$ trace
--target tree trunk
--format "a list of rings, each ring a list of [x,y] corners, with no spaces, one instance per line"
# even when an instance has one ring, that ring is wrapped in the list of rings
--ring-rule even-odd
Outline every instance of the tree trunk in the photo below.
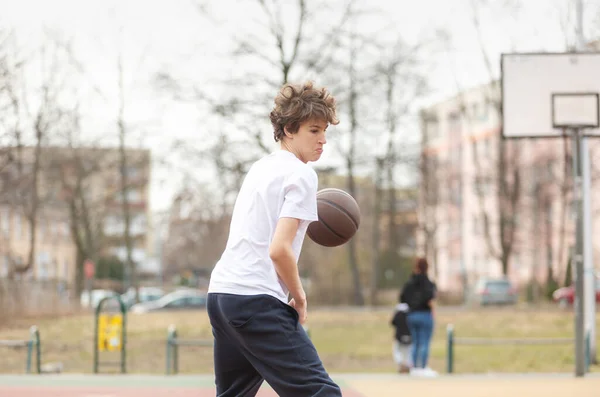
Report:
[[[139,290],[137,269],[132,257],[133,243],[131,235],[131,212],[128,195],[129,184],[128,177],[126,142],[127,128],[125,124],[125,115],[124,117],[125,106],[123,74],[123,63],[122,54],[119,54],[118,64],[119,80],[119,100],[118,119],[117,119],[119,135],[119,142],[120,184],[120,189],[124,227],[124,238],[126,253],[126,268],[128,269],[130,285],[135,288],[135,302],[139,302]]]
[[[546,256],[547,271],[546,284],[546,289],[548,290],[554,286],[556,282],[554,275],[553,262],[554,261],[553,242],[552,235],[553,237],[553,231],[551,217],[551,204],[549,198],[547,198],[545,204],[545,234]]]
[[[396,152],[394,142],[394,137],[397,125],[395,115],[396,110],[393,99],[393,95],[395,87],[395,76],[396,70],[393,68],[388,71],[386,89],[386,98],[388,107],[387,112],[387,122],[389,133],[389,137],[387,147],[386,161],[387,169],[388,205],[389,222],[388,237],[388,250],[396,252],[399,244],[396,223],[396,200],[395,177],[394,173],[396,164]]]
[[[375,184],[374,191],[374,202],[372,240],[373,259],[372,260],[372,270],[370,294],[370,301],[372,306],[376,306],[378,303],[379,272],[380,273],[379,265],[381,248],[380,239],[381,196],[381,183],[383,167],[382,160],[378,158],[376,160]]]
[[[354,304],[361,306],[365,304],[364,300],[358,267],[358,263],[356,251],[356,239],[352,238],[347,244],[348,250],[348,259],[352,277],[353,287],[353,296]],[[353,173],[353,162],[348,160],[348,190],[350,195],[356,198],[356,192]]]
[[[76,251],[75,274],[75,286],[74,284],[75,297],[78,302],[84,289],[84,282],[83,265],[85,258],[85,252],[82,251],[80,247],[77,247]]]
[[[557,258],[558,264],[558,269],[564,269],[565,273],[567,270],[563,262],[564,258],[567,218],[568,198],[570,175],[571,177],[570,168],[569,143],[569,138],[565,135],[563,139],[563,173],[560,198],[561,199],[560,206],[560,218],[559,237]]]
[[[350,82],[349,86],[350,90],[349,105],[350,126],[349,137],[349,149],[346,158],[347,174],[347,186],[349,194],[356,198],[356,192],[354,176],[354,166],[355,158],[356,138],[358,126],[357,102],[358,98],[355,64],[356,60],[356,51],[354,43],[354,33],[352,33],[352,43],[350,46],[350,57],[349,72]],[[356,251],[356,240],[353,238],[347,243],[349,264],[352,276],[354,305],[364,306],[364,300],[358,267],[358,263]]]

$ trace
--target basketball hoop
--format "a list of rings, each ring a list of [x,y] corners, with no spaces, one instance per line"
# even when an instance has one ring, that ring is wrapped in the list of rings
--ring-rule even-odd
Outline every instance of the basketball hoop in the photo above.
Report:
[[[576,129],[584,136],[600,136],[600,105],[599,101],[600,89],[600,79],[597,74],[600,69],[600,53],[589,52],[587,53],[524,53],[502,54],[501,60],[502,80],[501,84],[502,94],[502,134],[504,138],[544,138],[564,136],[565,130],[572,132]]]
[[[551,97],[552,101],[552,124],[554,128],[559,128],[564,130],[571,129],[595,129],[599,127],[600,117],[599,93],[575,93],[552,93]]]
[[[576,269],[575,332],[575,376],[584,376],[586,350],[585,341],[584,296],[584,252],[583,241],[584,235],[582,169],[582,137],[600,137],[600,79],[597,74],[600,69],[600,53],[522,53],[520,54],[502,54],[501,60],[502,80],[502,136],[506,139],[563,137],[570,133],[573,140],[573,167],[575,172],[574,201],[577,210],[576,231],[576,248],[573,257]]]

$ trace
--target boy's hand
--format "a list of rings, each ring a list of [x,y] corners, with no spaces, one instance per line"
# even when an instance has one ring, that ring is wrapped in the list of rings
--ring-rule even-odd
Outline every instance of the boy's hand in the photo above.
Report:
[[[291,299],[289,303],[289,305],[293,307],[298,313],[299,317],[299,321],[301,325],[304,325],[307,319],[307,300],[305,299],[297,301],[295,299]]]

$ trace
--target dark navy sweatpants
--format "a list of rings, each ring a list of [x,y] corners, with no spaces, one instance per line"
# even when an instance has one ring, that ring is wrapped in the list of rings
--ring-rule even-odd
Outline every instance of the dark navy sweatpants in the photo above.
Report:
[[[207,307],[215,341],[214,352],[215,380],[218,397],[240,397],[255,396],[264,380],[282,397],[335,397],[342,396],[340,389],[327,374],[315,348],[308,336],[298,321],[298,314],[295,309],[275,298],[267,295],[255,295],[251,296],[209,293]]]

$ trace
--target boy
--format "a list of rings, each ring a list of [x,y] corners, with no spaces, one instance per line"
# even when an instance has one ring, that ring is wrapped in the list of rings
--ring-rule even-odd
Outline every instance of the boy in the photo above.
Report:
[[[393,355],[395,363],[398,365],[398,371],[401,373],[409,373],[412,365],[410,358],[411,345],[412,340],[407,320],[407,313],[410,309],[406,303],[400,303],[396,305],[392,319],[391,324],[395,329],[393,348]]]
[[[325,88],[315,88],[311,82],[300,85],[286,84],[275,97],[275,105],[270,115],[275,141],[280,142],[281,148],[254,163],[245,178],[234,206],[227,245],[212,273],[209,286],[207,308],[215,339],[214,356],[215,380],[218,397],[240,397],[255,396],[265,379],[279,396],[310,397],[338,397],[343,394],[326,372],[314,346],[302,326],[307,318],[307,299],[299,276],[297,263],[308,225],[318,219],[316,197],[318,180],[316,172],[306,163],[319,160],[326,142],[325,132],[329,124],[337,124],[335,100]]]

